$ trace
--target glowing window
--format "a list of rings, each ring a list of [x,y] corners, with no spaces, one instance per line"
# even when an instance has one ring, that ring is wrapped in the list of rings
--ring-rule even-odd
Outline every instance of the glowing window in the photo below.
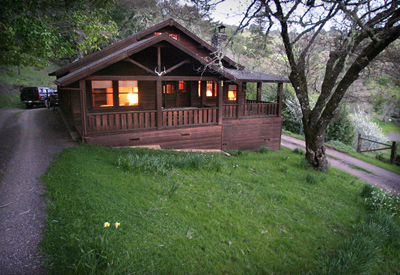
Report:
[[[198,97],[201,97],[201,81],[198,81]]]
[[[113,107],[113,94],[112,81],[92,81],[92,103],[93,107]]]
[[[228,100],[236,100],[237,96],[237,86],[235,85],[229,85],[228,94]]]
[[[154,35],[161,35],[163,33],[159,32],[155,32]]]
[[[213,86],[213,81],[207,81],[206,92],[206,96],[208,97],[212,97],[216,95],[216,89],[214,90],[213,88],[214,84]]]
[[[185,81],[179,81],[179,89],[181,92],[185,92],[186,90],[186,85]]]
[[[137,106],[139,103],[138,81],[118,81],[119,91],[118,89],[119,102],[119,106]]]
[[[170,84],[167,84],[163,86],[163,93],[167,93],[168,94],[176,92],[174,90],[174,85]]]

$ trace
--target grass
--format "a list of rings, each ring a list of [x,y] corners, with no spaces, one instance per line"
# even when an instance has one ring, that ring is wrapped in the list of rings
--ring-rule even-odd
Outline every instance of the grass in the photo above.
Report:
[[[24,108],[25,105],[21,102],[19,94],[15,94],[1,95],[0,93],[0,108]]]
[[[382,132],[383,132],[385,136],[388,136],[390,132],[394,132],[395,133],[400,134],[400,127],[399,127],[394,123],[391,121],[382,122],[381,120],[373,118],[372,121],[376,123],[382,128]]]
[[[13,83],[17,83],[30,86],[42,86],[51,87],[55,88],[56,87],[55,83],[54,85],[55,77],[48,76],[48,73],[52,72],[58,69],[58,66],[53,64],[49,64],[46,68],[42,69],[38,69],[33,67],[21,67],[19,71],[17,67],[0,65],[0,82]]]
[[[265,149],[261,152],[233,151],[230,158],[217,154],[208,155],[192,153],[130,149],[124,148],[120,149],[84,145],[74,148],[70,148],[57,155],[56,159],[42,179],[47,189],[47,222],[41,248],[48,256],[50,274],[89,274],[88,268],[99,270],[93,274],[296,274],[312,272],[318,269],[318,255],[322,252],[329,253],[338,249],[338,244],[352,234],[360,212],[364,207],[363,199],[359,196],[363,183],[355,177],[332,168],[326,173],[315,171],[304,164],[302,155],[291,150],[272,152]],[[400,262],[390,261],[392,270],[400,271]],[[386,268],[387,262],[379,262],[375,270]],[[111,227],[103,227],[104,222],[109,222]],[[121,225],[117,228],[113,225],[117,222]]]
[[[374,174],[374,173],[366,169],[353,164],[350,164],[350,167],[357,170],[363,171],[370,174]]]

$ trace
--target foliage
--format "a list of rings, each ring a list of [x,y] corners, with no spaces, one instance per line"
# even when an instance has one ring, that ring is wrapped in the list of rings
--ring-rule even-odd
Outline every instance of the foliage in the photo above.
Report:
[[[299,162],[303,157],[290,150],[261,154],[257,152],[243,151],[235,157],[222,157],[225,164],[220,171],[175,166],[174,173],[160,174],[143,170],[130,172],[116,166],[118,160],[129,155],[143,155],[143,159],[154,154],[162,159],[163,155],[179,157],[180,153],[164,151],[152,153],[136,149],[124,148],[110,148],[86,145],[67,149],[56,156],[55,161],[42,179],[47,189],[47,222],[41,247],[48,257],[48,274],[65,274],[74,263],[89,262],[93,254],[83,253],[80,248],[86,247],[83,251],[93,251],[107,258],[107,253],[98,249],[102,234],[98,227],[106,221],[120,221],[121,225],[116,232],[118,240],[110,245],[111,250],[115,249],[114,260],[118,260],[122,267],[127,267],[122,274],[134,273],[143,274],[217,274],[221,273],[248,274],[283,274],[306,273],[316,268],[315,259],[320,252],[317,248],[329,251],[335,250],[338,243],[348,238],[364,201],[355,198],[362,186],[361,182],[355,177],[332,168],[329,172],[322,174],[308,166],[302,167]],[[304,180],[307,174],[316,180],[311,184]],[[400,270],[399,265],[391,262],[393,270]],[[387,265],[379,262],[377,268]]]
[[[45,1],[39,0],[30,1],[26,0],[7,0],[0,7],[0,46],[1,50],[0,61],[4,65],[44,67],[51,58],[62,58],[69,57],[75,54],[81,57],[83,53],[88,53],[100,48],[101,43],[109,39],[109,36],[115,33],[115,26],[112,22],[108,21],[108,12],[114,1],[105,1],[101,0],[93,1],[61,1],[49,0]]]
[[[352,145],[354,141],[356,134],[354,133],[355,127],[351,121],[348,112],[345,107],[341,105],[338,109],[334,117],[328,125],[325,136],[327,141],[334,140],[339,141],[347,145]]]
[[[293,151],[297,154],[301,155],[305,155],[305,151],[303,149],[299,148],[295,148]]]
[[[362,135],[362,137],[373,139],[380,142],[387,142],[387,139],[383,133],[382,130],[377,123],[374,123],[371,119],[370,115],[365,112],[360,106],[357,106],[357,107],[351,115],[350,113],[350,118],[355,128],[356,133],[358,133]],[[365,144],[368,142],[362,142]]]
[[[383,212],[394,217],[399,220],[400,220],[400,197],[397,196],[381,190],[372,190],[370,196],[366,197],[365,199],[365,203],[369,211],[374,212]]]

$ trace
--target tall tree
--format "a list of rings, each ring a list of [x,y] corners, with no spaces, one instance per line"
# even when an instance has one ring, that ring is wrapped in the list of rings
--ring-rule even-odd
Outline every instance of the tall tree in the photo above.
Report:
[[[43,66],[51,57],[82,56],[100,48],[102,43],[108,40],[110,36],[116,32],[115,24],[108,19],[108,14],[113,1],[101,0],[92,1],[84,0],[4,0],[0,6],[0,63],[7,65]]]
[[[343,97],[353,82],[358,79],[361,72],[387,47],[400,36],[400,10],[399,1],[395,0],[305,0],[286,1],[282,0],[252,0],[247,8],[245,15],[240,24],[240,29],[248,26],[255,20],[264,19],[265,29],[269,30],[273,24],[278,24],[290,69],[289,78],[294,88],[301,107],[306,143],[306,159],[313,166],[321,170],[328,170],[328,165],[324,141],[327,126],[334,116]],[[307,75],[309,60],[313,58],[311,51],[321,37],[321,33],[329,27],[331,35],[324,37],[326,44],[329,48],[323,76],[319,90],[319,96],[314,107],[311,107],[309,93],[310,85]],[[205,0],[197,0],[205,2],[208,8],[213,1]]]

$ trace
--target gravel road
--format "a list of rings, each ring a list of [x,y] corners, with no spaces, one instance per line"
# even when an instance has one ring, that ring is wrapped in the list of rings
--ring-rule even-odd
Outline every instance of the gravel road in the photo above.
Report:
[[[400,175],[365,162],[355,158],[349,156],[341,152],[331,148],[327,147],[327,155],[331,156],[333,157],[328,157],[329,164],[333,166],[349,173],[358,177],[362,180],[387,191],[395,193],[400,194]],[[288,136],[282,135],[281,145],[288,148],[293,149],[298,148],[305,148],[305,141]],[[370,171],[371,173],[366,172],[361,170],[352,168],[354,165]]]
[[[37,246],[41,238],[41,234],[46,217],[45,210],[45,199],[40,196],[45,192],[44,187],[41,183],[39,177],[46,171],[54,156],[65,148],[76,144],[70,137],[58,113],[51,110],[41,108],[31,109],[6,109],[0,108],[0,194],[0,274],[4,275],[15,274],[35,274],[45,274],[41,262],[44,256],[37,252]]]

